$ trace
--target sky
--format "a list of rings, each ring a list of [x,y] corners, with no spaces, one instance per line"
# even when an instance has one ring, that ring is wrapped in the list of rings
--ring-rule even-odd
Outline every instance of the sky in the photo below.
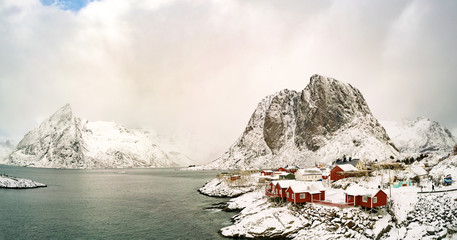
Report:
[[[230,147],[242,133],[257,104],[266,96],[287,88],[299,91],[305,88],[312,74],[325,75],[351,84],[362,92],[374,115],[381,120],[399,120],[407,118],[426,117],[438,122],[457,135],[457,23],[457,1],[363,1],[305,1],[241,0],[237,1],[209,0],[141,0],[135,1],[117,0],[81,1],[35,0],[0,0],[0,134],[20,141],[21,137],[65,104],[70,103],[76,116],[92,121],[113,121],[132,128],[152,128],[161,135],[175,136],[185,144],[187,154],[198,162],[207,162],[219,156]]]

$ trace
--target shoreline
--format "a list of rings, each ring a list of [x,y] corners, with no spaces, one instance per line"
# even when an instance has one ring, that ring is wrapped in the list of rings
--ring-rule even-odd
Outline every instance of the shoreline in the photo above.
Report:
[[[200,194],[211,197],[222,198],[230,198],[226,203],[219,206],[222,211],[238,211],[231,219],[232,225],[219,229],[219,234],[224,237],[238,239],[343,239],[351,238],[362,239],[386,239],[421,238],[425,237],[443,239],[451,239],[455,237],[452,231],[452,219],[457,219],[457,214],[452,211],[457,205],[457,191],[443,193],[436,191],[431,194],[419,194],[417,187],[412,186],[395,189],[391,199],[392,209],[377,211],[373,214],[359,207],[341,208],[310,203],[302,204],[295,204],[288,202],[275,202],[266,196],[264,187],[254,181],[249,183],[256,186],[252,190],[232,195],[237,188],[236,181],[232,182],[217,177],[207,183],[198,190]],[[333,186],[342,189],[353,184],[378,185],[379,176],[367,178],[342,180]],[[435,206],[429,211],[425,211],[425,206]],[[256,178],[249,178],[250,182]],[[446,214],[445,218],[439,214]]]

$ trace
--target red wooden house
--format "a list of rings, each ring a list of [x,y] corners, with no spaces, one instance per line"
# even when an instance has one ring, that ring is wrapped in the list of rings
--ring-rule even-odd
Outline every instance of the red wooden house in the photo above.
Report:
[[[307,182],[300,182],[298,185],[298,183],[289,187],[286,191],[286,197],[287,201],[295,203],[314,202],[321,201],[325,200],[325,189],[322,184],[323,183],[319,183],[313,182],[315,183]]]
[[[274,191],[275,190],[276,182],[277,181],[274,181],[270,182],[268,186],[267,185],[265,192],[266,190],[266,195],[270,197],[276,197],[276,195]]]
[[[273,171],[271,170],[262,170],[261,173],[262,176],[272,176],[273,175]]]
[[[231,181],[235,181],[242,178],[241,177],[240,175],[233,175],[230,177]]]
[[[288,173],[293,173],[297,172],[298,168],[297,166],[288,166],[285,168]]]
[[[368,208],[380,207],[387,205],[387,194],[383,190],[379,189],[367,189],[362,187],[356,186],[352,186],[347,189],[345,193],[345,197],[346,203],[351,204],[355,206],[362,206]]]
[[[272,197],[278,197],[285,198],[286,196],[286,191],[288,187],[297,183],[297,181],[293,180],[282,180],[278,181],[273,181],[267,186],[266,191],[266,195]]]
[[[275,171],[278,172],[287,172],[287,169],[286,169],[282,167],[279,168]]]
[[[275,186],[275,191],[276,191],[278,196],[282,198],[286,198],[286,190],[291,186],[298,183],[294,180],[283,180],[281,181],[277,181],[276,188]]]
[[[330,180],[335,181],[345,178],[344,172],[357,171],[359,170],[350,164],[342,164],[340,165],[336,165],[330,172]]]

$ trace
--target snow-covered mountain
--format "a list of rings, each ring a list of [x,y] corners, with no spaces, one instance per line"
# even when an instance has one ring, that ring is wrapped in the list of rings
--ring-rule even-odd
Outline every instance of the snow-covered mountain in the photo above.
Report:
[[[425,118],[418,118],[414,120],[405,120],[396,122],[394,121],[381,121],[382,126],[383,125],[393,142],[400,152],[408,154],[413,154],[431,152],[451,152],[452,148],[457,144],[457,141],[450,131],[442,126],[438,123]]]
[[[112,122],[88,122],[74,116],[69,103],[48,118],[37,128],[31,131],[21,140],[16,149],[8,158],[6,163],[14,165],[56,168],[116,168],[139,167],[161,167],[182,166],[188,164],[188,159],[183,154],[173,151],[168,152],[161,148],[159,138],[152,130],[136,129],[129,129]],[[169,145],[168,150],[173,149]]]
[[[15,146],[11,140],[2,140],[0,137],[0,162],[8,156],[15,148]]]
[[[258,105],[241,136],[224,155],[204,167],[208,169],[240,169],[276,167],[286,165],[297,165],[301,166],[312,165],[317,162],[322,163],[328,163],[344,155],[369,160],[379,160],[398,155],[398,151],[394,147],[384,129],[373,116],[365,100],[359,90],[346,83],[341,82],[334,79],[318,75],[313,75],[305,89],[300,92],[292,91],[287,89],[266,97]]]

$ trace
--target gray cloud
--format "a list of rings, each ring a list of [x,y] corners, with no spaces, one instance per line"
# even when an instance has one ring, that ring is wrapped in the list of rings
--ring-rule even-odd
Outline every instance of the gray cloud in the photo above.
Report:
[[[8,0],[0,2],[0,133],[12,135],[23,135],[65,103],[71,103],[77,115],[89,120],[113,120],[131,127],[151,127],[164,134],[177,134],[192,140],[190,155],[202,161],[207,161],[219,155],[231,145],[242,132],[257,103],[265,96],[286,88],[300,90],[305,87],[310,76],[315,73],[331,76],[354,85],[361,90],[375,115],[380,119],[392,120],[422,116],[438,121],[457,132],[457,114],[452,104],[457,102],[456,82],[457,3],[453,1],[259,1],[96,1],[77,12],[65,11],[53,6],[43,6],[37,1],[19,1]]]

